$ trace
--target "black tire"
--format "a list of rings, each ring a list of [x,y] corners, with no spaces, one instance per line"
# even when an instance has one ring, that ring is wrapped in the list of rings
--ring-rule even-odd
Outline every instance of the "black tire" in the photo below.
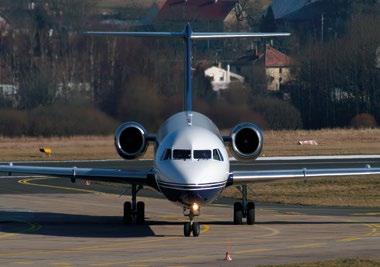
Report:
[[[249,225],[253,225],[255,222],[255,206],[254,202],[248,202],[247,207],[247,224]]]
[[[186,222],[184,225],[184,235],[185,237],[189,237],[191,233],[191,226],[190,222]]]
[[[144,224],[145,220],[145,203],[143,202],[137,202],[137,206],[136,221],[137,224]]]
[[[242,203],[238,202],[235,202],[234,205],[234,224],[237,225],[241,225],[243,222],[243,208]]]
[[[125,224],[130,224],[132,221],[132,207],[131,202],[128,202],[128,201],[124,203],[123,218],[124,225]]]
[[[193,222],[192,227],[192,232],[194,237],[198,237],[200,234],[200,224],[197,222]]]

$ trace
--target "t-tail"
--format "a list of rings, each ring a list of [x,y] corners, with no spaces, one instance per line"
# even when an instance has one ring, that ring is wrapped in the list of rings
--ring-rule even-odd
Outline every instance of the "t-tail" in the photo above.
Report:
[[[193,32],[190,22],[185,27],[185,29],[181,32],[111,32],[89,31],[84,34],[103,36],[128,37],[156,37],[154,38],[166,37],[183,38],[185,45],[185,81],[184,104],[184,110],[190,114],[192,110],[192,46],[193,40],[227,39],[230,38],[258,38],[279,37],[283,37],[290,36],[290,33],[263,33],[241,32],[227,32],[223,33],[213,32]]]

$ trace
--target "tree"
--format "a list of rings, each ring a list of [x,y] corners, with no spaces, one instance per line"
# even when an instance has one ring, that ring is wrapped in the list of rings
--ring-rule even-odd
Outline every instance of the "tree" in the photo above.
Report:
[[[376,68],[376,50],[380,42],[380,29],[374,26],[380,24],[380,14],[373,9],[364,9],[364,12],[355,12],[348,25],[348,32],[341,38],[328,41],[322,44],[318,43],[307,45],[301,52],[295,72],[297,82],[292,95],[293,102],[301,111],[305,128],[315,128],[345,126],[349,125],[351,118],[358,114],[363,113],[375,114],[377,121],[379,117],[380,87],[378,72]]]
[[[262,17],[260,24],[260,31],[263,32],[275,32],[276,30],[276,26],[275,19],[272,7],[271,6],[267,9],[267,13]]]
[[[57,91],[57,86],[52,78],[51,73],[49,69],[34,69],[25,75],[21,81],[20,85],[19,94],[20,100],[19,107],[22,109],[32,109],[40,106],[44,106],[51,105],[54,101],[56,97]]]

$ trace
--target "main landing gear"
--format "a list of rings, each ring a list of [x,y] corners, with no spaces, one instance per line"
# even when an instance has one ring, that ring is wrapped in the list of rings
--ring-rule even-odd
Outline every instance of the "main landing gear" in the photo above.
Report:
[[[143,188],[141,185],[137,186],[138,185],[132,185],[132,202],[128,201],[124,203],[123,223],[127,224],[144,224],[145,220],[145,203],[141,201],[137,202],[137,193]]]
[[[242,194],[242,201],[240,202],[235,202],[234,205],[234,212],[233,221],[235,225],[239,225],[243,224],[243,218],[246,218],[247,225],[251,225],[255,223],[255,203],[253,202],[248,202],[248,198],[247,185],[243,185],[238,187],[239,190]]]
[[[200,212],[200,208],[198,204],[195,203],[189,208],[184,207],[184,216],[188,216],[190,221],[191,222],[186,222],[184,225],[184,235],[185,237],[189,237],[192,233],[194,237],[198,237],[200,233],[200,226],[199,222],[194,222],[194,217],[199,216]]]

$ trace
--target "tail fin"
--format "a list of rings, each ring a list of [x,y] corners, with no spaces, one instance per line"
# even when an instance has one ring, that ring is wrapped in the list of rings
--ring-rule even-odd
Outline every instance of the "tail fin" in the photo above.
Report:
[[[85,32],[85,34],[99,36],[131,37],[155,37],[153,38],[170,37],[183,38],[185,45],[186,58],[185,59],[185,79],[186,83],[184,97],[184,110],[188,112],[192,111],[192,40],[218,39],[241,38],[257,38],[280,37],[285,37],[290,36],[290,33],[261,33],[239,32],[214,33],[212,32],[208,33],[204,32],[193,32],[190,23],[188,23],[185,28],[183,32],[109,32],[91,31]]]

